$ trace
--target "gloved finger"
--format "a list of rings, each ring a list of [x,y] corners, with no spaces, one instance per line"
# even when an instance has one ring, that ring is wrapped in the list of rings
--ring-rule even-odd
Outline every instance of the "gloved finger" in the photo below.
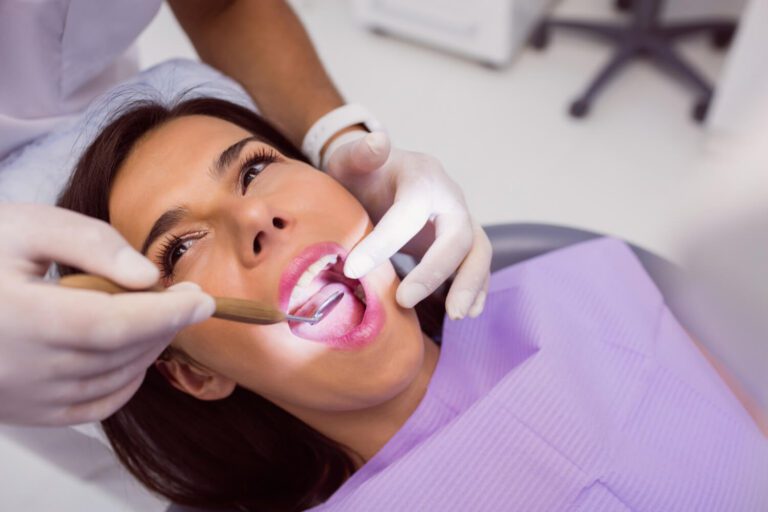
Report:
[[[372,231],[355,246],[347,257],[344,267],[344,274],[348,277],[354,279],[360,278],[385,261],[397,252],[412,238],[419,232],[429,219],[431,212],[431,205],[412,188],[405,187],[398,190],[396,198],[393,204],[374,227]]]
[[[155,265],[131,247],[113,227],[102,221],[60,208],[46,207],[42,208],[37,205],[18,205],[25,223],[29,223],[30,228],[26,236],[18,238],[15,251],[16,256],[32,261],[53,261],[76,267],[88,272],[106,277],[129,288],[145,288],[154,284],[159,278],[159,272]]]
[[[490,241],[482,228],[473,221],[471,247],[457,272],[446,299],[446,312],[451,319],[460,319],[465,317],[483,289],[489,274],[492,252]]]
[[[94,401],[117,392],[132,382],[137,376],[144,375],[148,367],[154,363],[162,351],[163,347],[152,346],[122,366],[104,371],[95,375],[77,377],[58,381],[56,387],[49,396],[49,404],[70,404]]]
[[[45,364],[46,377],[53,380],[89,379],[124,368],[137,359],[149,353],[160,353],[165,348],[162,341],[157,343],[152,342],[131,344],[113,351],[76,349],[69,346],[53,347]]]
[[[412,307],[435,290],[453,274],[470,251],[472,242],[472,226],[471,221],[466,211],[461,210],[454,212],[442,214],[435,218],[435,239],[419,263],[403,280],[396,293],[397,302],[402,306],[408,308]]]
[[[46,365],[46,373],[49,378],[55,379],[90,378],[125,367],[146,353],[154,353],[156,358],[165,348],[163,340],[159,343],[139,343],[131,344],[113,351],[76,349],[68,346],[64,347],[54,347],[59,354],[52,354]],[[191,282],[181,282],[167,289],[168,292],[177,291],[201,291],[200,287],[196,284]]]
[[[354,174],[366,174],[379,168],[386,163],[390,153],[391,145],[388,135],[383,132],[372,132],[354,141],[341,145],[330,155],[327,166],[329,173],[336,176]]]
[[[144,373],[138,375],[130,382],[125,386],[111,394],[102,397],[95,400],[65,406],[58,408],[54,408],[47,419],[46,424],[53,426],[58,425],[62,426],[103,420],[123,406],[136,392],[142,384],[144,377]]]
[[[469,311],[468,316],[472,318],[475,318],[481,314],[484,308],[486,298],[487,298],[490,276],[490,271],[486,276],[484,283],[480,292],[476,298],[474,302]]]
[[[141,292],[112,295],[92,291],[68,289],[42,284],[34,286],[34,292],[19,300],[23,303],[28,303],[27,311],[33,312],[24,319],[28,336],[55,346],[71,347],[75,349],[113,351],[138,343],[167,344],[177,332],[186,326],[209,318],[215,310],[215,303],[212,297],[199,291],[183,290],[168,292]]]

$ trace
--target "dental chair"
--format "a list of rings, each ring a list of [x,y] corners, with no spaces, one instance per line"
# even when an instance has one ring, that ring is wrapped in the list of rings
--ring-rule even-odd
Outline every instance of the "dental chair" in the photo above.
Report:
[[[484,226],[493,247],[493,254],[491,268],[494,271],[561,248],[603,236],[597,233],[574,228],[542,224],[525,224],[521,223]],[[685,278],[682,270],[672,263],[642,248],[629,244],[632,249],[665,298],[670,308],[685,327],[703,343],[708,346],[702,333],[697,328],[692,308],[687,304],[686,299],[689,295],[684,293]],[[173,504],[165,512],[203,512],[203,509],[192,508]],[[408,263],[398,259],[398,266],[408,268]]]

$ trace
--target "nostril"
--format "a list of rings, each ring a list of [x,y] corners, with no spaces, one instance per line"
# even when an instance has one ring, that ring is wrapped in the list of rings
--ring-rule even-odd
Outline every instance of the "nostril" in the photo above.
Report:
[[[254,239],[253,244],[253,250],[255,254],[259,254],[261,251],[261,246],[260,237],[261,237],[263,233],[258,233]]]
[[[283,229],[285,226],[285,222],[282,218],[274,217],[272,221],[274,227],[278,229]]]

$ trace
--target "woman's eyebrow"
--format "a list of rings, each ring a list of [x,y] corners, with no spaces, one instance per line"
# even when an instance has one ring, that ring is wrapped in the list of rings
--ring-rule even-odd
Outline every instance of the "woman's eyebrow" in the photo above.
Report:
[[[210,173],[213,179],[218,179],[231,164],[238,159],[244,146],[253,141],[258,141],[265,142],[263,138],[253,135],[242,139],[225,149],[212,164],[210,169]]]
[[[175,227],[187,214],[187,210],[181,207],[177,207],[163,213],[155,222],[150,230],[141,247],[141,253],[145,256],[151,244],[158,238]],[[258,141],[269,144],[264,138],[255,135],[244,138],[236,142],[223,151],[214,161],[210,169],[210,174],[214,179],[218,179],[234,161],[238,159],[245,145],[254,141]]]
[[[143,243],[141,249],[141,254],[146,255],[149,248],[155,240],[175,227],[187,214],[187,210],[181,207],[177,207],[163,213],[154,223]]]

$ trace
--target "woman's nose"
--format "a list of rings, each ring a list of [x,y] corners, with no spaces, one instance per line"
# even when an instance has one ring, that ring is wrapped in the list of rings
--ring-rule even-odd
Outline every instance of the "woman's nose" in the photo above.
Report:
[[[285,242],[286,231],[289,226],[288,216],[275,211],[262,201],[241,199],[241,204],[231,205],[226,213],[230,220],[231,230],[231,236],[238,256],[244,266],[251,266],[257,263],[265,253],[275,246]]]
[[[252,247],[253,253],[257,255],[261,253],[263,247],[263,243],[265,242],[269,243],[274,241],[275,235],[273,234],[268,234],[271,231],[268,229],[257,232],[254,237]],[[274,216],[271,220],[273,230],[283,230],[286,226],[286,221],[282,217]],[[265,239],[269,236],[268,240]]]

